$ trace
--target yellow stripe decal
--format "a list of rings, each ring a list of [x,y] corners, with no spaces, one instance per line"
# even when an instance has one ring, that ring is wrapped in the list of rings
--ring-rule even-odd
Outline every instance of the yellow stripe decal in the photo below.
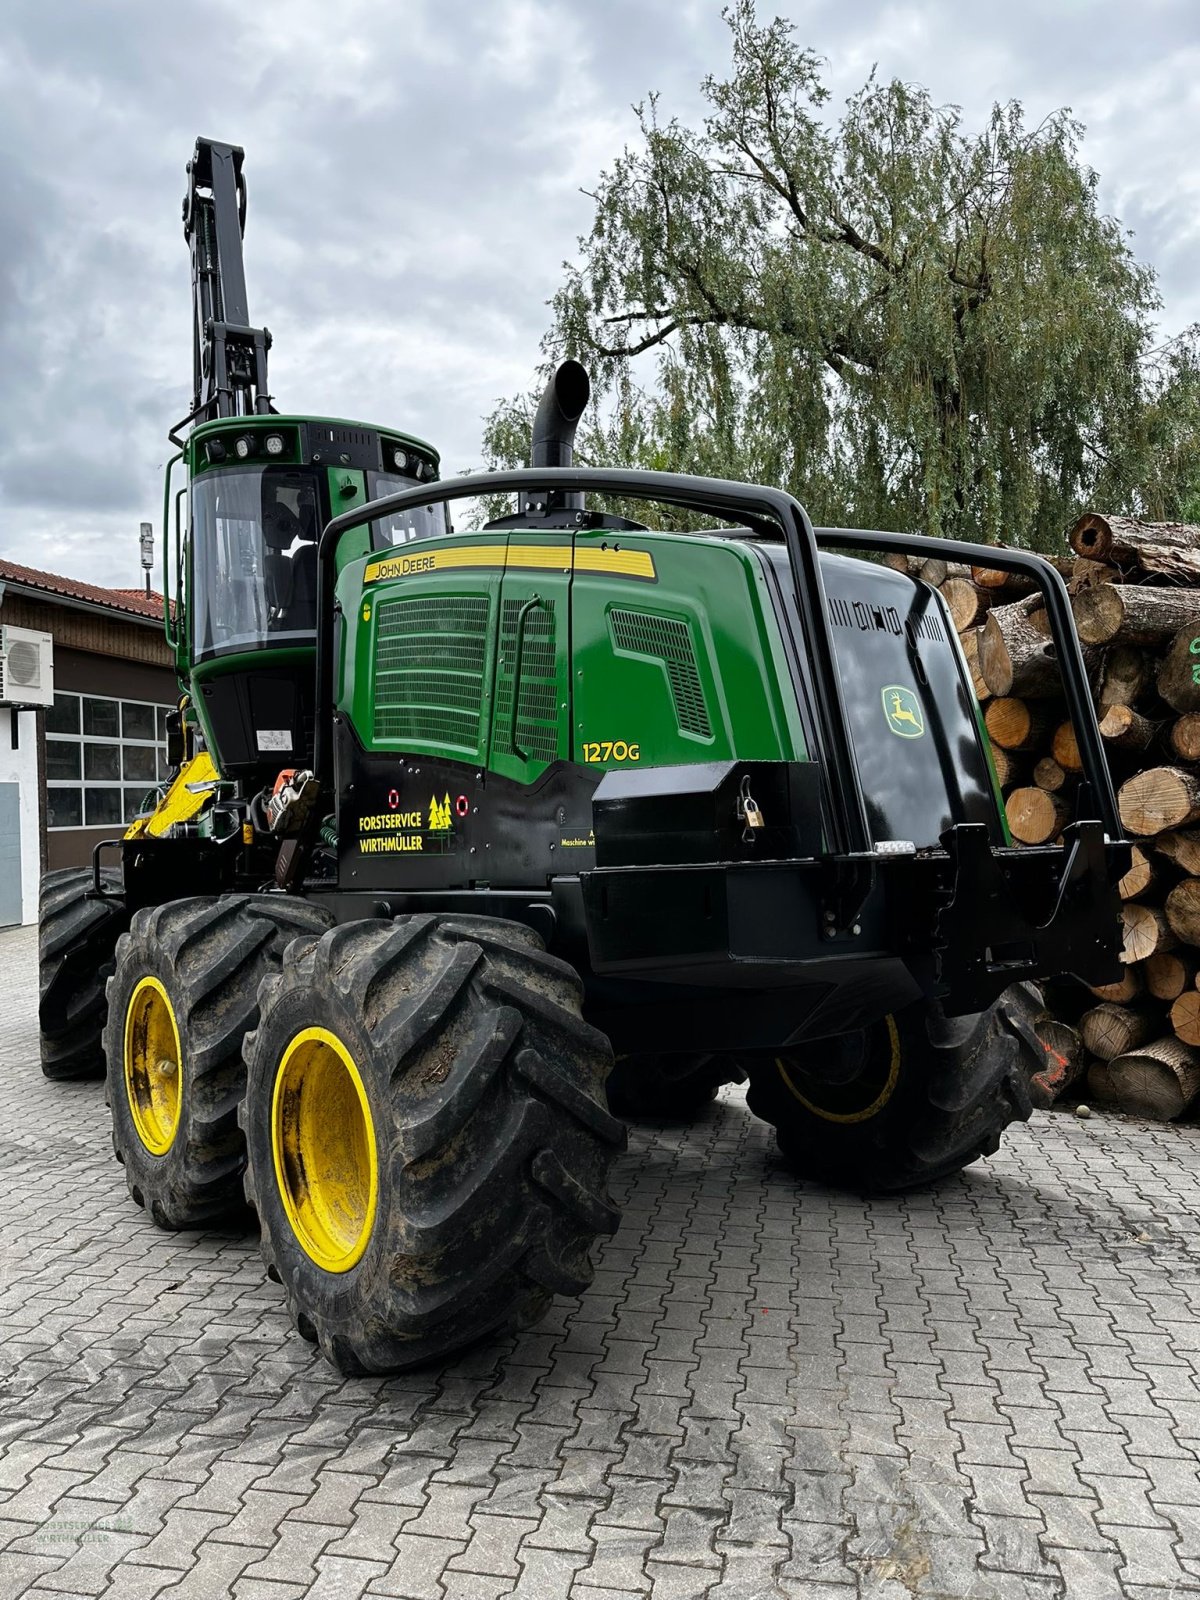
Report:
[[[370,562],[364,571],[364,583],[414,576],[450,570],[489,568],[589,573],[653,581],[657,578],[652,554],[646,550],[588,547],[572,550],[571,545],[496,545],[453,547],[421,552],[419,548]]]

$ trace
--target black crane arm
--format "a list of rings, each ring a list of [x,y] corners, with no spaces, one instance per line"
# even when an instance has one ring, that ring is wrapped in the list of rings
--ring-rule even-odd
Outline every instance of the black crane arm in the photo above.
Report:
[[[188,167],[188,191],[183,204],[184,229],[191,253],[193,294],[194,394],[191,422],[220,417],[270,413],[274,410],[267,389],[267,354],[271,341],[267,330],[250,327],[242,247],[246,210],[246,186],[242,171],[244,155],[242,148],[200,138]]]

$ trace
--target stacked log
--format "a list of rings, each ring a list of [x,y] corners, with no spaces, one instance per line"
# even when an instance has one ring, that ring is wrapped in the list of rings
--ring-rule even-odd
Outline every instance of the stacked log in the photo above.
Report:
[[[1075,1084],[1101,1105],[1166,1120],[1200,1103],[1200,526],[1088,514],[1070,532],[1071,557],[1049,559],[1066,581],[1126,836],[1135,841],[1132,863],[1122,882],[1122,979],[1081,997],[1060,985],[1051,990],[1053,1019],[1038,1031],[1057,1030],[1033,1089],[1044,1105]],[[1082,767],[1041,595],[1024,579],[994,569],[909,562],[908,569],[941,588],[971,671],[1014,844],[1053,845],[1072,818]]]

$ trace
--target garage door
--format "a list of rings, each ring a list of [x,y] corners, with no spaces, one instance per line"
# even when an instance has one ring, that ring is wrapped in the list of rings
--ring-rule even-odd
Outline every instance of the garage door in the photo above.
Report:
[[[19,786],[16,782],[0,783],[0,926],[20,924],[22,917],[21,853],[19,801]]]

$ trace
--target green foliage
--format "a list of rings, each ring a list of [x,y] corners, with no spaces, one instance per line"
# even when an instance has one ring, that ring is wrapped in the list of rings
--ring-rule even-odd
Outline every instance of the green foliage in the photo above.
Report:
[[[1200,368],[1194,336],[1155,354],[1150,348],[1157,298],[1152,270],[1136,261],[1118,223],[1098,212],[1095,175],[1079,162],[1080,127],[1063,111],[1029,130],[1019,104],[997,105],[978,134],[918,86],[869,80],[833,122],[818,58],[797,45],[789,22],[758,23],[751,0],[740,0],[726,12],[734,54],[729,77],[704,83],[710,111],[699,130],[662,116],[656,97],[639,110],[640,139],[598,180],[593,226],[555,299],[547,360],[571,353],[589,364],[601,404],[580,438],[579,459],[781,483],[803,499],[817,522],[901,528],[1052,549],[1083,505],[1167,515],[1200,498]],[[485,440],[493,464],[526,460],[531,400],[522,396],[490,417]]]

